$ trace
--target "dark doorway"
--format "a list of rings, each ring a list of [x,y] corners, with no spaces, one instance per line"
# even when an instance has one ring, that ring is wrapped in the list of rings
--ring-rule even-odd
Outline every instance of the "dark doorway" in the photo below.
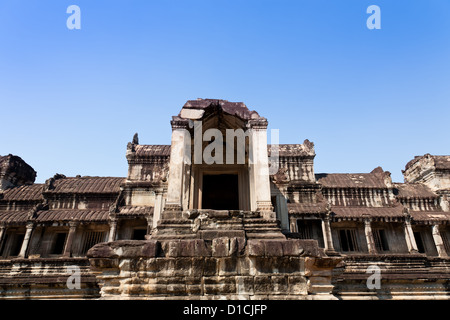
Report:
[[[57,233],[54,240],[53,247],[51,254],[59,255],[63,253],[65,243],[67,234],[65,233]]]
[[[145,240],[145,237],[147,233],[147,230],[145,229],[134,229],[133,231],[133,235],[132,240]]]
[[[239,210],[239,201],[238,178],[238,174],[221,174],[217,175],[203,175],[202,202],[202,208],[206,209],[225,210]]]
[[[422,237],[420,232],[413,232],[416,243],[419,253],[425,253],[425,249]]]
[[[13,236],[13,241],[14,241],[9,255],[12,256],[18,256],[20,252],[23,242],[25,234],[17,234],[14,238]]]

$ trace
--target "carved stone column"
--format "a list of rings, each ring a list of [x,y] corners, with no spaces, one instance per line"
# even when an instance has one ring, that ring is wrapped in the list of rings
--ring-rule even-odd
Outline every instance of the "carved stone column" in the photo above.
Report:
[[[364,218],[365,234],[369,254],[376,254],[377,252],[374,239],[372,230],[371,225],[371,220],[368,216]]]
[[[255,122],[249,122],[250,138],[251,144],[250,148],[249,171],[250,176],[251,208],[252,211],[262,211],[266,219],[276,219],[271,201],[268,158],[267,145],[267,120],[255,120]]]
[[[31,235],[34,228],[34,223],[32,222],[27,222],[26,227],[26,231],[20,252],[18,256],[18,257],[23,258],[25,258],[27,253],[28,246],[30,241]]]
[[[70,257],[71,255],[72,245],[74,237],[78,223],[76,222],[69,222],[69,231],[67,239],[64,250],[63,256],[66,257]]]
[[[277,197],[277,201],[276,201],[278,208],[278,212],[280,213],[280,217],[279,217],[282,230],[284,230],[288,231],[289,229],[289,216],[288,212],[287,201],[283,194],[280,194],[275,197]]]
[[[432,234],[433,238],[439,257],[448,257],[448,255],[445,249],[445,248],[442,237],[441,236],[439,228],[439,225],[436,224],[432,226]]]
[[[155,191],[155,204],[153,214],[152,228],[156,228],[159,220],[160,219],[163,208],[163,191],[162,189],[158,189],[156,190]]]
[[[115,241],[117,228],[117,218],[113,218],[115,219],[111,219],[109,223],[110,226],[109,237],[108,241],[110,242]]]
[[[186,149],[190,148],[191,142],[191,136],[188,130],[187,131],[188,122],[180,121],[172,121],[172,130],[171,149],[168,185],[167,201],[165,206],[165,210],[174,211],[181,211],[183,207],[183,202],[182,204],[184,190],[183,190],[186,160],[187,162],[186,155],[191,153]]]
[[[332,238],[331,225],[330,219],[331,219],[330,215],[331,214],[327,213],[322,220],[322,231],[324,239],[325,252],[329,255],[334,255],[338,254],[335,250]]]
[[[408,247],[408,251],[411,253],[418,253],[418,248],[416,243],[411,225],[411,219],[408,208],[407,210],[406,208],[404,212],[405,216],[404,230],[405,232],[405,239]]]
[[[0,250],[2,247],[3,238],[6,228],[4,225],[0,225]]]

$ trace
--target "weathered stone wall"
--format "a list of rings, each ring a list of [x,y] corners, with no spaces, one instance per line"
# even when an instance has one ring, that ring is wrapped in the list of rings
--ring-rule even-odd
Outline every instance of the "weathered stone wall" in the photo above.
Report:
[[[421,300],[450,299],[450,258],[431,258],[421,254],[371,255],[365,255],[356,255],[346,256],[340,267],[335,269],[333,273],[333,283],[335,286],[333,292],[339,299],[346,300],[402,300],[406,299],[411,300]],[[378,267],[380,279],[379,288],[369,288],[367,283],[372,281],[368,278],[375,273],[368,271],[368,267]]]
[[[99,288],[97,284],[95,276],[91,271],[89,267],[89,261],[85,258],[68,258],[66,259],[56,258],[54,259],[24,259],[0,260],[0,299],[90,299],[99,297]],[[68,278],[74,274],[67,268],[78,267],[80,278],[80,287],[71,289],[67,285],[67,281],[76,284]]]
[[[340,262],[341,258],[325,256],[314,240],[246,240],[242,238],[216,238],[210,242],[200,239],[158,241],[154,240],[138,241],[119,241],[97,244],[88,253],[92,267],[97,276],[101,290],[101,296],[105,299],[165,299],[169,298],[198,299],[333,299],[331,277],[333,268]]]

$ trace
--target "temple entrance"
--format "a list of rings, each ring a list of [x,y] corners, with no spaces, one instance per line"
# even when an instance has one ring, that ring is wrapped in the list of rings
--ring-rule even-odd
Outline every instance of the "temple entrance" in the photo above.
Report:
[[[206,209],[225,210],[239,210],[239,193],[238,174],[204,174],[203,177],[202,200],[202,208]]]

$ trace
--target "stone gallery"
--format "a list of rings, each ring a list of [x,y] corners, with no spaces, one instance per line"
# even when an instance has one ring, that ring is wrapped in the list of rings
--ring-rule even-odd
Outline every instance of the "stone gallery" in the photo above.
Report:
[[[450,156],[428,154],[416,157],[405,165],[404,183],[393,183],[389,173],[378,167],[367,173],[314,173],[314,143],[268,145],[267,119],[248,109],[244,103],[210,99],[189,100],[171,121],[172,131],[171,143],[167,145],[141,145],[137,133],[126,147],[127,177],[103,177],[54,175],[43,184],[34,183],[37,172],[17,155],[0,156],[0,298],[5,299],[357,299],[450,299]]]

